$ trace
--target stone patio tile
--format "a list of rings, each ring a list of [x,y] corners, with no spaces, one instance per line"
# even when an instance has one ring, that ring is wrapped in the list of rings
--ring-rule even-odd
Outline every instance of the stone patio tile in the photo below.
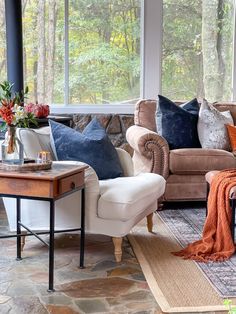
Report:
[[[9,288],[11,284],[11,281],[5,282],[1,280],[0,281],[0,294],[5,295],[6,295]]]
[[[122,302],[134,301],[138,301],[138,303],[141,299],[142,303],[144,301],[154,301],[154,298],[151,292],[146,290],[139,290],[134,292],[126,294],[127,295],[122,295],[120,298]]]
[[[146,280],[142,272],[138,272],[140,273],[132,274],[131,273],[131,278],[135,280],[143,281],[147,281]]]
[[[132,312],[128,312],[128,314],[155,314],[154,310],[152,311],[153,310],[149,311],[144,311]]]
[[[38,272],[31,274],[29,277],[31,280],[37,283],[47,283],[48,281],[48,272]]]
[[[67,295],[71,297],[80,298],[113,297],[126,293],[130,290],[136,286],[136,282],[123,278],[115,277],[110,278],[97,278],[95,279],[78,281],[61,285],[58,288]]]
[[[153,302],[151,301],[145,301],[139,300],[142,302],[134,302],[126,304],[126,307],[131,310],[135,310],[137,312],[141,312],[145,311],[146,312],[147,310],[149,314],[150,312],[153,308],[155,305],[153,300]]]
[[[129,275],[140,274],[141,271],[135,268],[123,266],[124,267],[120,267],[107,271],[107,276],[110,277],[125,276]]]
[[[105,313],[110,312],[108,305],[104,299],[88,299],[86,300],[81,300],[75,301],[76,304],[83,313]]]
[[[35,285],[25,281],[25,280],[16,281],[13,281],[8,290],[7,289],[7,294],[12,297],[19,296],[34,296],[36,293]],[[30,301],[30,298],[29,299]]]
[[[80,312],[75,310],[70,307],[66,306],[49,305],[47,306],[48,312],[48,313],[53,314],[80,314]]]
[[[10,296],[2,295],[0,295],[0,304],[3,304],[8,302],[11,298]]]
[[[35,297],[28,298],[26,297],[16,297],[18,298],[13,298],[9,304],[12,309],[9,313],[12,314],[48,314],[48,312],[46,308],[40,303],[39,298]],[[0,312],[0,313],[4,314],[9,312]]]
[[[57,295],[54,295],[54,292],[52,295],[44,296],[40,298],[43,304],[48,305],[71,305],[72,303],[72,299],[67,296],[61,294]]]
[[[96,264],[91,270],[92,271],[97,271],[106,270],[110,268],[113,268],[117,266],[117,263],[113,261],[109,260],[105,260],[103,261],[102,261]]]
[[[77,280],[82,280],[87,279],[94,278],[93,274],[90,273],[90,274],[84,272],[80,269],[79,269],[76,271],[71,271],[67,269],[64,269],[66,270],[56,272],[56,276],[60,283],[65,283]]]
[[[0,304],[0,313],[5,314],[6,313],[10,313],[11,308],[12,308],[10,304],[8,303],[3,303],[5,304]],[[14,314],[13,312],[12,314]]]

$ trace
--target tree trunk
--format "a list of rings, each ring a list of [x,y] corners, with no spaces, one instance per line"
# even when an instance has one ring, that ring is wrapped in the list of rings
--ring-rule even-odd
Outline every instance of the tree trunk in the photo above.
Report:
[[[44,103],[45,99],[45,1],[43,0],[38,0],[38,13],[37,22],[38,42],[38,52],[37,73],[37,101],[40,103]]]
[[[48,35],[48,39],[47,50],[48,54],[47,63],[47,85],[46,102],[50,105],[53,101],[53,97],[54,77],[54,66],[55,46],[55,40],[56,20],[57,11],[56,4],[56,0],[49,0],[49,16]]]
[[[227,51],[228,46],[227,43],[224,42],[223,25],[224,13],[223,7],[224,3],[224,0],[217,0],[219,1],[218,8],[218,30],[217,47],[219,62],[219,66],[220,84],[219,88],[221,92],[221,97],[218,99],[222,101],[224,89],[225,73],[225,62],[224,55],[226,54],[225,47]]]
[[[221,75],[219,69],[219,58],[217,49],[218,35],[218,0],[202,0],[202,40],[203,62],[203,79],[205,92],[205,96],[207,100],[212,102],[221,99],[222,95],[221,82]]]

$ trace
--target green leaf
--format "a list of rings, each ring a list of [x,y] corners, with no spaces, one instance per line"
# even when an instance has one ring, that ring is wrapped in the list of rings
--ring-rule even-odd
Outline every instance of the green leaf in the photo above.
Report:
[[[232,300],[228,299],[225,299],[223,302],[224,305],[228,306],[232,304]]]

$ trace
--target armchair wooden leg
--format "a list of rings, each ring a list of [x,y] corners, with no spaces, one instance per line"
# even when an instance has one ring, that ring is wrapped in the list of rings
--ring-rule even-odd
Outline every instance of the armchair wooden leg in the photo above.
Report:
[[[123,238],[121,237],[112,237],[113,242],[114,246],[114,253],[116,261],[116,262],[120,262],[122,257],[122,244]]]
[[[153,213],[150,214],[146,217],[147,221],[147,228],[149,232],[152,232],[153,226]]]
[[[21,239],[21,251],[23,251],[25,244],[26,236],[22,236]],[[22,231],[22,234],[27,234],[27,232],[26,231]]]

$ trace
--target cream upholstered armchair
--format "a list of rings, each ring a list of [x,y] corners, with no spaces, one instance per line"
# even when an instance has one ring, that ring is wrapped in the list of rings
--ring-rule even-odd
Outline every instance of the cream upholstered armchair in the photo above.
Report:
[[[150,232],[152,229],[152,214],[157,208],[157,199],[164,193],[165,187],[165,180],[161,176],[150,173],[143,173],[137,176],[133,175],[133,163],[129,154],[125,151],[121,149],[117,149],[118,154],[125,177],[105,180],[99,180],[94,170],[90,166],[85,173],[85,220],[86,232],[111,236],[113,240],[115,248],[115,256],[117,261],[121,261],[122,251],[122,237],[126,235],[135,224],[145,217],[148,217],[148,227]],[[55,230],[63,229],[78,228],[80,225],[80,190],[56,202]],[[45,127],[37,130],[25,129],[18,129],[17,133],[24,146],[25,156],[29,158],[36,158],[38,152],[43,150],[50,151],[54,160],[55,158],[50,143],[50,127]],[[47,202],[31,200],[22,200],[22,206],[21,221],[32,230],[48,230],[49,226],[49,207]],[[7,198],[3,198],[4,204],[6,209],[10,230],[16,230],[16,222],[15,199]],[[81,164],[80,162],[60,161],[60,162]]]

